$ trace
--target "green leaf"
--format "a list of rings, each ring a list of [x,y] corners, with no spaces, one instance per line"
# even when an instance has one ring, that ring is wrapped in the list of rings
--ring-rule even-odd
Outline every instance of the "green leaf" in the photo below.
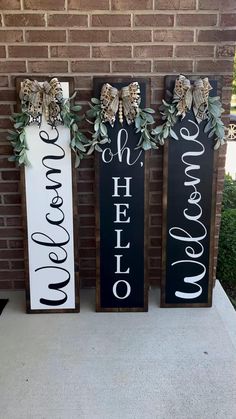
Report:
[[[94,149],[94,145],[92,144],[89,149],[87,153],[87,155],[91,155],[93,153]]]
[[[70,101],[74,99],[76,96],[78,92],[79,91],[74,91],[74,92],[70,98],[69,99]],[[67,99],[66,99],[65,103],[69,100]]]
[[[82,107],[81,105],[75,105],[71,107],[71,110],[74,111],[79,111],[83,108]]]
[[[152,114],[156,113],[154,112],[156,111],[151,108],[144,108],[143,111],[148,113]]]
[[[24,123],[23,125],[23,122],[16,122],[14,125],[15,128],[17,129],[23,127]]]
[[[75,143],[77,149],[79,149],[81,151],[86,152],[86,150],[83,144],[82,144],[78,141],[76,141],[76,145]]]
[[[148,114],[146,114],[145,117],[146,121],[148,121],[148,123],[153,124],[154,123],[154,119],[152,115]]]
[[[151,134],[155,135],[159,134],[162,130],[163,129],[163,125],[160,125],[158,126],[150,132],[153,133]]]
[[[81,159],[80,161],[80,158],[78,154],[76,154],[75,161],[75,168],[79,167],[80,163]]]
[[[103,136],[107,136],[107,128],[105,124],[103,123],[100,124],[100,129]]]
[[[139,131],[141,124],[141,118],[138,116],[136,116],[135,121],[135,126]]]
[[[97,144],[95,146],[95,150],[99,152],[103,152],[102,148]]]
[[[91,102],[95,104],[100,104],[100,100],[96,98],[91,98]]]
[[[152,148],[152,147],[149,141],[145,140],[142,144],[142,146],[143,150],[147,151],[148,150]]]
[[[212,127],[212,125],[211,120],[209,120],[206,125],[204,129],[204,133],[207,133]]]
[[[173,139],[178,140],[179,140],[178,136],[177,135],[171,127],[170,129],[170,134]]]

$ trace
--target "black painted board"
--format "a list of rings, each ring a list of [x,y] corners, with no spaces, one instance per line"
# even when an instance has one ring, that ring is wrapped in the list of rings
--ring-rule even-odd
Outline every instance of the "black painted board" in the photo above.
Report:
[[[166,177],[164,227],[164,275],[162,283],[161,303],[162,307],[192,307],[211,306],[212,302],[213,264],[213,247],[214,233],[213,229],[215,213],[215,161],[217,153],[214,149],[214,140],[204,133],[205,120],[198,125],[191,109],[183,119],[178,121],[173,129],[180,140],[169,139],[166,149],[165,170]],[[175,79],[166,78],[166,90],[173,91]],[[216,96],[217,84],[216,80],[210,80],[213,89],[209,94]]]
[[[144,244],[144,211],[145,193],[144,189],[145,179],[145,153],[142,149],[135,150],[139,137],[135,132],[134,124],[128,125],[126,121],[121,125],[117,118],[113,129],[107,122],[108,135],[112,143],[103,145],[103,153],[97,153],[98,164],[97,169],[97,204],[98,232],[97,243],[99,250],[97,255],[99,259],[97,273],[97,311],[146,311]],[[94,79],[94,95],[99,98],[102,86],[107,80]],[[142,98],[141,107],[145,106],[146,87],[144,82],[140,84]],[[110,81],[112,85],[119,89],[129,84],[131,81],[119,82]]]

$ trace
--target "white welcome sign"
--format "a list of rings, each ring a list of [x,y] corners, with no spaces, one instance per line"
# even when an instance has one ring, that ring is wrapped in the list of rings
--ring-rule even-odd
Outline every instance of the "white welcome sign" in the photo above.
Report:
[[[31,165],[25,168],[25,186],[27,221],[29,278],[28,291],[28,311],[78,311],[76,293],[76,283],[74,267],[73,207],[72,188],[72,170],[70,140],[70,130],[63,125],[49,126],[43,114],[41,125],[33,124],[26,127],[25,131],[28,148],[27,155]],[[69,82],[62,82],[63,98],[69,98]]]

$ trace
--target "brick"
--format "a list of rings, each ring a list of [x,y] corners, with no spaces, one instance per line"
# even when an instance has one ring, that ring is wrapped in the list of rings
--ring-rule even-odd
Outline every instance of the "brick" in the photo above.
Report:
[[[3,158],[5,159],[1,159],[1,168],[4,169],[2,168],[6,169],[5,168],[9,169],[11,168],[15,168],[15,163],[13,162],[9,162],[7,158]],[[13,153],[11,152],[8,154],[10,155]]]
[[[130,27],[131,25],[131,15],[121,15],[117,14],[113,15],[105,14],[99,14],[97,15],[92,15],[92,26],[99,27]]]
[[[29,71],[35,73],[42,73],[46,72],[53,73],[63,73],[68,72],[68,62],[66,61],[30,61],[28,64]]]
[[[5,281],[1,280],[0,283],[0,289],[4,290],[5,289],[12,289],[12,285],[9,281]]]
[[[96,58],[115,58],[113,57],[120,58],[131,58],[132,54],[132,48],[129,46],[114,46],[108,45],[106,46],[100,46],[92,47],[92,56]]]
[[[5,240],[0,240],[0,248],[7,248],[7,241]]]
[[[11,266],[11,269],[15,269],[13,270],[20,269],[24,269],[24,261],[22,260],[15,260],[17,261],[12,261],[10,262]],[[22,274],[24,278],[24,272],[16,272],[18,273],[18,277],[22,276]]]
[[[109,61],[75,61],[71,63],[71,66],[72,72],[93,73],[93,72],[98,73],[110,72],[110,65]]]
[[[7,204],[17,204],[21,203],[21,198],[20,194],[8,194],[4,195],[4,203]]]
[[[0,104],[0,115],[11,115],[11,109],[10,105],[2,104]],[[9,152],[11,148],[10,146],[0,146],[0,155],[5,154]]]
[[[134,46],[134,57],[140,58],[144,58],[167,57],[171,57],[173,53],[173,46],[169,45],[149,45],[147,46],[144,45],[140,46]]]
[[[9,118],[0,118],[0,129],[8,129],[12,128],[12,123]]]
[[[20,215],[21,213],[21,207],[19,206],[13,205],[15,206],[9,206],[3,205],[1,206],[0,207],[0,214],[3,215]]]
[[[3,101],[10,102],[8,101],[16,102],[16,93],[15,89],[13,90],[1,90],[1,101]],[[0,63],[0,67],[1,69],[1,64],[3,63]]]
[[[69,33],[69,42],[84,43],[91,43],[108,42],[109,40],[109,31],[107,30],[70,30]]]
[[[236,11],[236,4],[235,0],[225,0],[220,2],[220,10],[223,11]]]
[[[145,10],[152,9],[152,0],[111,0],[111,9],[114,10]]]
[[[147,42],[151,42],[151,31],[149,30],[113,30],[115,31],[111,31],[111,42],[120,43],[134,43]]]
[[[176,18],[177,27],[178,26],[188,26],[192,27],[211,26],[215,26],[217,23],[217,14],[178,14]]]
[[[198,41],[201,42],[219,42],[232,41],[232,42],[236,40],[236,30],[200,30],[198,34]]]
[[[33,26],[31,27],[40,26],[45,26],[45,18],[44,14],[7,14],[5,15],[4,16],[4,20],[5,26],[14,26],[19,27],[24,26],[22,27],[29,26]]]
[[[92,89],[92,77],[90,76],[75,76],[74,78],[75,88],[79,89],[81,88]]]
[[[4,11],[5,10],[19,10],[21,7],[20,0],[0,0],[0,10]]]
[[[6,259],[10,258],[15,259],[22,259],[24,257],[23,252],[24,251],[17,249],[19,250],[9,250],[1,249],[0,252],[0,259]]]
[[[0,231],[1,237],[4,238],[9,238],[22,237],[23,235],[23,230],[18,228],[1,228]]]
[[[24,247],[23,240],[9,240],[9,247],[12,248],[18,248],[23,249]]]
[[[197,64],[197,71],[204,72],[211,72],[215,73],[220,72],[218,73],[227,72],[232,72],[233,70],[233,61],[223,60],[215,61],[205,60],[203,61],[198,61]]]
[[[214,55],[214,46],[196,45],[198,46],[192,45],[186,45],[184,46],[176,46],[175,52],[175,56],[178,57],[188,58],[203,57],[213,57]]]
[[[22,42],[23,40],[23,31],[21,30],[2,30],[1,32],[0,30],[0,35],[1,43],[9,43]]]
[[[193,42],[194,38],[194,32],[191,30],[173,30],[167,29],[169,30],[154,30],[153,32],[154,42],[171,42],[175,43],[180,42]]]
[[[8,87],[8,80],[7,76],[0,76],[0,87]]]
[[[0,58],[5,58],[6,56],[6,51],[5,46],[0,46]]]
[[[233,57],[235,54],[235,46],[233,45],[219,45],[221,46],[217,46],[216,53],[216,57]]]
[[[214,10],[231,11],[235,11],[236,9],[236,4],[235,0],[199,0],[199,7],[198,5],[199,10]]]
[[[2,174],[2,179],[5,180],[19,180],[20,178],[20,172],[18,170],[14,170],[12,171],[3,171]]]
[[[226,27],[231,27],[229,26],[235,27],[236,25],[236,14],[235,14],[229,13],[231,14],[222,14],[220,18],[220,22],[221,26]]]
[[[89,10],[109,10],[109,0],[69,0],[68,3],[68,9],[76,10],[80,10],[84,11]]]
[[[3,73],[22,73],[26,72],[26,63],[23,61],[5,61],[0,63],[0,72]]]
[[[3,270],[9,270],[9,262],[5,260],[6,261],[2,261],[2,259],[0,263],[1,265],[0,278],[1,280],[1,278],[6,279],[5,274],[4,276],[5,272],[1,270],[5,269]]]
[[[48,47],[46,46],[39,46],[41,47],[36,46],[24,45],[22,46],[19,45],[15,46],[8,46],[8,53],[10,58],[48,58]]]
[[[174,25],[174,15],[162,14],[136,14],[134,17],[134,25],[140,27],[167,27],[165,26],[170,27]]]
[[[19,188],[17,183],[11,183],[3,182],[5,183],[0,183],[0,192],[17,192]]]
[[[87,15],[69,14],[49,14],[48,17],[48,26],[53,26],[66,27],[70,28],[73,27],[87,27],[88,25],[88,17]]]
[[[126,61],[116,61],[112,62],[112,71],[115,72],[127,72],[143,73],[150,72],[151,70],[151,61],[130,61],[124,60]]]
[[[169,61],[164,60],[166,61],[154,61],[154,71],[159,73],[160,72],[168,72],[172,73],[181,72],[187,73],[185,72],[191,72],[193,68],[193,62],[189,60],[184,60],[180,61],[174,60],[167,60]]]
[[[54,42],[56,43],[61,42],[66,42],[66,31],[64,30],[29,30],[27,31],[26,32],[26,38],[27,42],[49,43]]]
[[[51,52],[51,57],[66,58],[89,58],[90,54],[90,50],[89,46],[53,46],[50,48]]]
[[[24,0],[24,9],[39,10],[57,10],[57,11],[61,10],[65,10],[65,0],[56,0],[58,1],[52,0]]]
[[[10,217],[6,218],[6,225],[9,226],[21,226],[22,224],[22,222],[21,217]]]
[[[196,1],[194,0],[155,0],[155,9],[160,10],[194,10],[196,7]]]

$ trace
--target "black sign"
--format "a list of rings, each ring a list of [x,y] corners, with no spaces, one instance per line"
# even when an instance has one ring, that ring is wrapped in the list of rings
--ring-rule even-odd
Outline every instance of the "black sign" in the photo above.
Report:
[[[112,142],[104,145],[103,152],[98,155],[98,161],[97,192],[98,196],[97,209],[98,244],[97,269],[97,311],[147,311],[147,299],[145,281],[144,239],[145,234],[144,219],[144,211],[145,193],[144,189],[145,175],[145,152],[141,149],[135,150],[140,134],[136,134],[134,124],[128,125],[125,120],[121,126],[117,116],[113,129],[107,122],[108,135]],[[100,98],[100,93],[104,80],[95,79],[95,96]],[[141,107],[145,106],[145,84],[141,82]],[[113,86],[119,89],[130,83],[116,83],[108,81]]]
[[[174,130],[179,140],[169,139],[165,153],[165,171],[164,200],[165,204],[164,213],[164,235],[162,297],[162,306],[211,306],[212,292],[213,261],[212,244],[214,237],[213,227],[214,223],[214,207],[213,203],[214,193],[214,160],[216,153],[213,140],[208,138],[204,130],[206,122],[201,122],[198,126],[192,111],[189,111],[185,117],[174,126]],[[172,92],[174,86],[174,80],[167,77],[166,88]],[[216,97],[216,81],[209,80],[213,88],[211,94]]]

